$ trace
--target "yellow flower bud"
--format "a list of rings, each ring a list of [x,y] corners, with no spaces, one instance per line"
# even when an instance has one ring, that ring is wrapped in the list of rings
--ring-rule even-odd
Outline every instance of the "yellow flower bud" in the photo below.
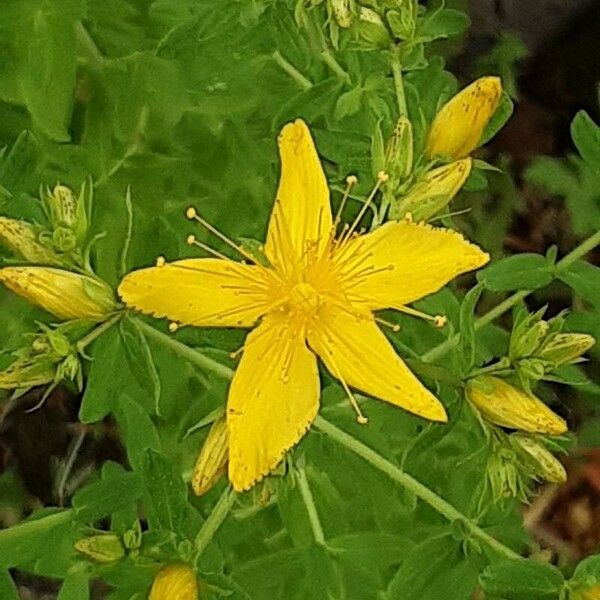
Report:
[[[63,320],[87,319],[94,319],[101,318],[115,310],[115,304],[113,292],[106,284],[89,276],[75,273],[62,269],[46,267],[5,267],[0,270],[0,282],[11,290]]]
[[[467,397],[472,404],[477,407],[484,418],[494,424],[509,428],[535,433],[558,435],[568,431],[565,421],[548,408],[544,403],[535,396],[513,386],[498,377],[488,376],[479,376],[468,381],[466,388]]]
[[[426,153],[429,158],[439,155],[449,156],[455,159],[464,158],[477,148],[484,130],[498,106],[501,98],[502,89],[500,79],[496,77],[484,77],[477,80],[462,90],[447,102],[440,110],[435,117],[428,135],[426,146]]]
[[[75,550],[94,561],[101,563],[110,563],[119,560],[125,556],[125,550],[119,536],[111,533],[105,533],[91,536],[78,540],[74,545]]]
[[[533,465],[534,473],[537,477],[551,483],[564,483],[567,479],[567,474],[563,465],[545,446],[528,436],[519,434],[515,434],[510,437],[526,454],[526,456]]]
[[[32,263],[55,265],[61,264],[61,260],[52,250],[40,243],[34,226],[27,222],[0,216],[0,243],[20,258]]]
[[[595,340],[591,335],[576,333],[557,333],[549,338],[539,351],[538,356],[557,365],[569,364],[577,359],[591,348],[595,344]]]
[[[390,218],[397,220],[403,219],[406,214],[410,213],[413,220],[419,222],[433,217],[446,207],[463,186],[472,168],[472,161],[469,157],[429,171],[423,178],[410,188],[405,196],[391,206],[390,211]]]
[[[350,28],[353,22],[355,14],[354,0],[330,0],[329,5],[337,24],[342,28]]]
[[[225,473],[228,460],[228,438],[226,420],[224,416],[213,423],[206,440],[199,454],[193,471],[192,480],[192,487],[195,494],[200,496],[208,492]]]
[[[159,571],[154,580],[150,593],[149,600],[198,600],[199,596],[198,591],[198,586],[196,574],[188,565],[182,564],[173,564],[165,567]]]
[[[390,182],[389,186],[392,190],[399,185],[402,181],[410,175],[413,167],[413,129],[410,121],[406,116],[401,116],[395,125],[394,130],[386,146],[385,161],[384,171],[390,175]]]
[[[53,382],[55,379],[57,367],[57,362],[46,356],[43,356],[37,359],[33,358],[21,358],[16,360],[5,369],[0,372],[0,389],[6,389],[29,388],[47,384]]]

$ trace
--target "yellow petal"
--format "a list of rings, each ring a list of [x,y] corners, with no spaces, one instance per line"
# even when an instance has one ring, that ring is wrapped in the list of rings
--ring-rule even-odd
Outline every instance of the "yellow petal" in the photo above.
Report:
[[[132,272],[123,279],[118,290],[121,297],[126,304],[142,312],[161,318],[165,317],[187,325],[225,327],[251,327],[265,311],[268,303],[266,292],[268,283],[264,276],[265,268],[218,259],[206,258],[182,260]]]
[[[428,225],[404,222],[388,222],[371,233],[357,237],[341,247],[335,254],[333,259],[338,271],[340,284],[345,291],[350,302],[369,309],[398,308],[437,291],[458,275],[475,269],[487,263],[490,257],[478,247],[470,243],[454,230],[432,227]]]
[[[296,444],[304,435],[317,413],[320,390],[316,358],[308,349],[300,331],[295,331],[283,315],[271,314],[247,337],[244,353],[231,383],[227,407],[227,419],[229,438],[229,478],[236,491],[246,490],[272,470],[282,459],[286,451]]]
[[[277,195],[268,229],[265,247],[265,253],[270,262],[283,273],[292,274],[308,262],[310,255],[320,255],[327,245],[332,229],[332,219],[327,182],[313,141],[307,125],[301,119],[284,126],[278,138],[281,166],[281,173]]]
[[[429,158],[439,155],[449,156],[454,159],[459,159],[468,156],[478,145],[484,130],[498,106],[501,98],[502,91],[501,82],[498,77],[484,77],[477,80],[462,90],[447,102],[440,110],[434,119],[427,139],[426,152]]]
[[[46,267],[5,267],[0,270],[0,282],[14,292],[59,318],[63,320],[88,319],[99,319],[115,310],[115,303],[112,290],[104,283],[91,277],[56,268]]]
[[[198,586],[196,574],[190,567],[184,564],[169,565],[160,570],[156,576],[152,585],[149,600],[198,600]]]
[[[497,425],[532,433],[542,433],[554,435],[558,435],[567,431],[567,426],[564,420],[557,415],[535,396],[517,388],[511,385],[504,380],[493,376],[480,376],[468,381],[466,389],[467,397],[479,410],[485,419]]]
[[[326,306],[321,309],[318,322],[308,330],[308,341],[311,348],[317,353],[333,376],[343,380],[350,386],[430,420],[446,422],[447,418],[443,405],[417,379],[398,356],[370,315],[360,316],[355,315],[336,307]]]

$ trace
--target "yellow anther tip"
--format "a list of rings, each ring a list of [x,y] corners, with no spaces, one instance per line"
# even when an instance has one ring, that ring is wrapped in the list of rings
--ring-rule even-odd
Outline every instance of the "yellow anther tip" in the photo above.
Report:
[[[404,221],[408,223],[412,223],[413,221],[413,217],[411,212],[407,212],[404,216]]]
[[[386,172],[382,170],[381,172],[380,170],[377,176],[378,180],[383,183],[387,182],[389,180],[389,176]]]
[[[354,185],[358,183],[358,179],[357,176],[353,175],[349,175],[346,179],[346,183],[349,185]]]
[[[447,316],[437,315],[434,318],[434,325],[439,328],[444,327],[447,322]]]
[[[192,219],[196,218],[197,214],[196,208],[192,206],[187,209],[185,214],[188,219]]]
[[[392,330],[395,332],[399,332],[400,330],[400,325],[396,324],[394,326],[393,324]]]
[[[162,267],[165,265],[166,261],[164,257],[162,256],[158,256],[156,259],[155,263],[157,267]]]
[[[364,425],[368,423],[368,418],[362,415],[358,415],[360,416],[357,416],[357,423]]]
[[[175,333],[179,328],[179,324],[175,322],[170,322],[172,323],[169,323],[168,329],[171,333]]]
[[[196,240],[195,236],[193,234],[189,234],[186,239],[186,243],[189,245],[191,245],[195,244]]]

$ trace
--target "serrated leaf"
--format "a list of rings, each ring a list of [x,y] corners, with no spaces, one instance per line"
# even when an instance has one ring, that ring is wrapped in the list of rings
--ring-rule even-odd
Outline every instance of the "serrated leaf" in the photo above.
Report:
[[[534,290],[548,285],[553,279],[554,275],[545,257],[540,255],[529,253],[523,253],[498,260],[478,273],[477,278],[487,289],[493,291]]]

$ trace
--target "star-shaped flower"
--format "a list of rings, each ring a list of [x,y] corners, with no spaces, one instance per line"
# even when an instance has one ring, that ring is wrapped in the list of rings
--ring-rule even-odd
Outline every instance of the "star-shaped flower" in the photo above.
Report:
[[[124,278],[118,291],[125,302],[138,310],[189,325],[207,327],[254,327],[246,339],[241,360],[231,383],[227,405],[230,480],[235,490],[246,490],[273,469],[306,432],[318,412],[320,391],[317,357],[342,384],[363,422],[364,418],[350,391],[351,387],[431,420],[447,421],[445,408],[417,379],[398,356],[378,326],[372,311],[389,308],[410,312],[406,305],[440,289],[455,276],[479,267],[488,262],[488,255],[454,231],[408,222],[390,222],[363,236],[354,231],[367,205],[353,224],[336,239],[337,220],[332,217],[327,182],[309,131],[304,121],[298,120],[285,126],[279,137],[281,176],[274,208],[269,224],[263,252],[270,265],[238,263],[223,257],[188,259],[168,263],[160,259],[156,267],[135,271]],[[207,225],[194,209],[187,214]],[[252,259],[243,248],[235,248]]]

